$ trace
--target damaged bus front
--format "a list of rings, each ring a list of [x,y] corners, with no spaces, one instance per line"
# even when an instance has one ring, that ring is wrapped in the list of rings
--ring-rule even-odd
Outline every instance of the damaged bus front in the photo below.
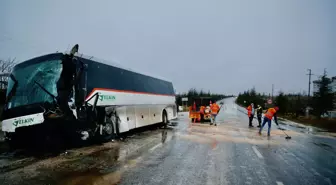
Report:
[[[57,91],[56,84],[60,76],[62,69],[60,54],[53,54],[26,61],[15,66],[9,79],[8,84],[6,104],[3,115],[2,128],[4,132],[14,132],[16,128],[24,126],[39,124],[44,121],[43,114],[44,110],[44,106],[48,107],[53,105],[54,99],[57,95]]]
[[[5,139],[15,144],[19,141],[35,138],[42,139],[38,136],[49,136],[54,134],[62,137],[68,133],[72,134],[75,131],[85,130],[87,126],[88,113],[84,108],[84,82],[81,77],[83,74],[84,64],[76,60],[73,54],[54,53],[35,58],[21,63],[15,66],[9,78],[5,105],[2,116],[2,130],[5,134]],[[78,123],[80,114],[83,110],[84,123]],[[76,102],[79,106],[75,106]],[[80,136],[84,136],[81,132]]]

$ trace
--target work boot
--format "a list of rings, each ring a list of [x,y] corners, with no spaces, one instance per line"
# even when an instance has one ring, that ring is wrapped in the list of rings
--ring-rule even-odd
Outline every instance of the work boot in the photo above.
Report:
[[[262,132],[258,131],[258,134],[261,135],[261,133]]]

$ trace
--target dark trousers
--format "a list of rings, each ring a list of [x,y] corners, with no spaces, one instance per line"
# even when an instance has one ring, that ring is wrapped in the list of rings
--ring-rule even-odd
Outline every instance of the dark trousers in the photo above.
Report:
[[[252,126],[252,123],[254,116],[252,113],[251,116],[249,118],[249,126]]]
[[[259,132],[260,134],[262,130],[266,123],[268,123],[268,136],[270,136],[271,126],[271,122],[272,120],[266,117],[265,116],[261,127],[260,128]]]
[[[257,116],[258,121],[259,125],[260,126],[261,126],[262,118],[261,116]]]

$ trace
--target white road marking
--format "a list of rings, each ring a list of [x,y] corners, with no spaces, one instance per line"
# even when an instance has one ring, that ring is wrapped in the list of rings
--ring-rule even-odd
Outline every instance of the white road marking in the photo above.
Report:
[[[276,181],[276,184],[279,185],[284,185],[282,182],[278,181]]]
[[[259,152],[255,146],[252,146],[253,151],[255,152],[258,157],[262,159],[263,157],[260,152]]]
[[[153,151],[157,148],[163,145],[161,144],[163,143],[160,143],[156,145],[150,149],[148,150],[152,152]]]

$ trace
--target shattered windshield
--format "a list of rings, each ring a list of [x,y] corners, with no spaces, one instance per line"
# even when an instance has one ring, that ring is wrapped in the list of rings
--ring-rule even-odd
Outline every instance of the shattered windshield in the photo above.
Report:
[[[56,82],[57,82],[61,74],[62,68],[61,60],[46,60],[44,61],[25,66],[23,67],[15,68],[12,73],[15,77],[18,82],[18,85],[16,89],[16,93],[13,96],[9,101],[7,105],[8,109],[20,106],[25,105],[42,102],[52,102],[53,98],[42,89],[38,86],[37,82],[42,86],[48,91],[55,96],[57,96]],[[8,84],[7,97],[12,89],[15,82],[10,77]]]

